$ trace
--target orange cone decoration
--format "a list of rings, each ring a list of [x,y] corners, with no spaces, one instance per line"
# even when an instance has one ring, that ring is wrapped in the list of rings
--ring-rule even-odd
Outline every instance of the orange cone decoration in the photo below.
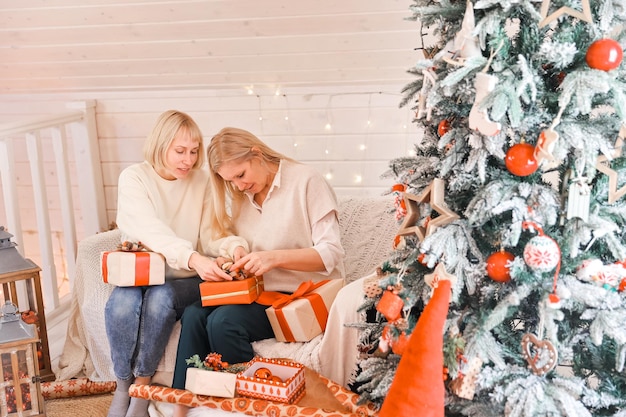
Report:
[[[448,312],[451,289],[451,281],[439,279],[432,298],[424,309],[412,333],[406,349],[399,363],[396,374],[379,413],[379,417],[444,417],[445,411],[445,391],[443,377],[443,329]]]

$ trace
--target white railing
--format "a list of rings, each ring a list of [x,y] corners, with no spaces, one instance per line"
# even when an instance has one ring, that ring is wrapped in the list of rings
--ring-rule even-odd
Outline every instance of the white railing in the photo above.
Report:
[[[102,175],[96,128],[95,101],[69,102],[66,107],[71,111],[44,117],[0,125],[0,173],[7,223],[7,230],[11,233],[19,251],[24,256],[24,236],[18,192],[14,145],[16,141],[25,141],[32,182],[40,257],[41,275],[44,299],[47,312],[56,309],[59,305],[57,270],[53,248],[46,180],[42,150],[42,141],[51,140],[57,176],[62,220],[62,233],[64,237],[64,260],[70,287],[72,289],[76,260],[77,234],[76,230],[77,220],[74,207],[68,157],[68,129],[73,149],[77,175],[75,180],[77,184],[80,204],[80,217],[84,234],[89,235],[106,230],[107,223]]]

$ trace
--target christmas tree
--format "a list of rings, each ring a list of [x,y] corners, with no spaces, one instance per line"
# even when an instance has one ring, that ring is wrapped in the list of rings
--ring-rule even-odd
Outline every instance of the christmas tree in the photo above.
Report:
[[[443,346],[446,415],[487,416],[626,416],[626,197],[626,153],[621,153],[626,121],[626,65],[621,64],[625,42],[626,3],[622,0],[484,0],[463,2],[454,0],[414,0],[411,19],[421,22],[423,58],[410,71],[416,79],[405,87],[402,106],[413,106],[423,135],[415,146],[415,155],[392,160],[386,176],[395,180],[396,213],[400,226],[393,256],[381,266],[378,279],[366,283],[368,322],[359,325],[361,337],[357,387],[362,399],[383,404],[411,334],[432,293],[424,278],[439,273],[456,277],[442,336]],[[424,44],[425,32],[434,35],[435,43]]]

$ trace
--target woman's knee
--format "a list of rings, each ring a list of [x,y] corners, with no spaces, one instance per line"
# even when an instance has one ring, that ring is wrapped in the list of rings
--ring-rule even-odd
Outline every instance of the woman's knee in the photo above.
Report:
[[[133,287],[117,287],[111,294],[105,306],[105,317],[115,320],[116,319],[124,319],[128,320],[130,317],[139,315],[142,307],[143,295],[141,288]]]
[[[360,278],[350,283],[341,288],[332,304],[332,308],[342,311],[354,310],[363,303],[364,295],[363,286],[364,278]]]
[[[241,329],[242,327],[240,321],[238,319],[239,315],[235,308],[229,308],[233,306],[222,306],[214,310],[206,319],[206,328],[208,333],[214,337],[216,336],[225,334],[234,329]]]
[[[174,292],[172,287],[166,282],[166,283],[162,285],[154,286],[149,287],[146,291],[145,297],[145,302],[150,309],[173,309]]]
[[[208,307],[203,307],[200,302],[189,305],[186,307],[182,315],[181,320],[183,331],[186,329],[195,329],[201,327],[203,328],[206,327],[206,323],[210,313],[211,313],[212,309]]]

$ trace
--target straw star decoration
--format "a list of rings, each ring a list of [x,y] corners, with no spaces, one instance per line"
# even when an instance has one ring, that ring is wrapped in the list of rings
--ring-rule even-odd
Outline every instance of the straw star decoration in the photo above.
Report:
[[[404,199],[407,209],[407,214],[397,234],[401,236],[416,234],[420,241],[434,232],[436,228],[446,225],[459,218],[457,214],[448,208],[444,200],[445,184],[443,180],[439,179],[434,179],[418,196],[405,192]],[[427,202],[435,212],[439,213],[438,216],[428,220],[424,226],[418,224],[420,217],[420,212],[419,205]]]
[[[563,6],[553,13],[548,15],[551,3],[552,0],[543,0],[541,8],[541,20],[539,24],[539,29],[555,20],[562,15],[569,15],[592,24],[593,19],[589,2],[589,0],[582,0],[582,12],[571,8]]]
[[[410,193],[405,193],[403,198],[407,209],[407,213],[396,235],[403,236],[415,234],[421,242],[425,236],[425,228],[417,224],[420,218],[420,214],[419,205],[429,196],[427,191],[430,187],[430,185],[423,191],[418,196]]]
[[[431,273],[424,276],[425,281],[427,285],[433,289],[437,288],[440,281],[442,280],[446,280],[450,281],[453,287],[456,283],[457,279],[455,275],[448,273],[446,269],[444,264],[441,262],[436,265],[435,270]]]
[[[608,176],[609,182],[608,203],[613,204],[623,196],[626,194],[626,185],[617,190],[618,180],[618,173],[610,167],[610,160],[605,155],[601,155],[597,158],[596,165],[596,169]],[[623,139],[620,135],[616,141],[615,145],[615,149],[610,159],[620,157],[622,152]]]

